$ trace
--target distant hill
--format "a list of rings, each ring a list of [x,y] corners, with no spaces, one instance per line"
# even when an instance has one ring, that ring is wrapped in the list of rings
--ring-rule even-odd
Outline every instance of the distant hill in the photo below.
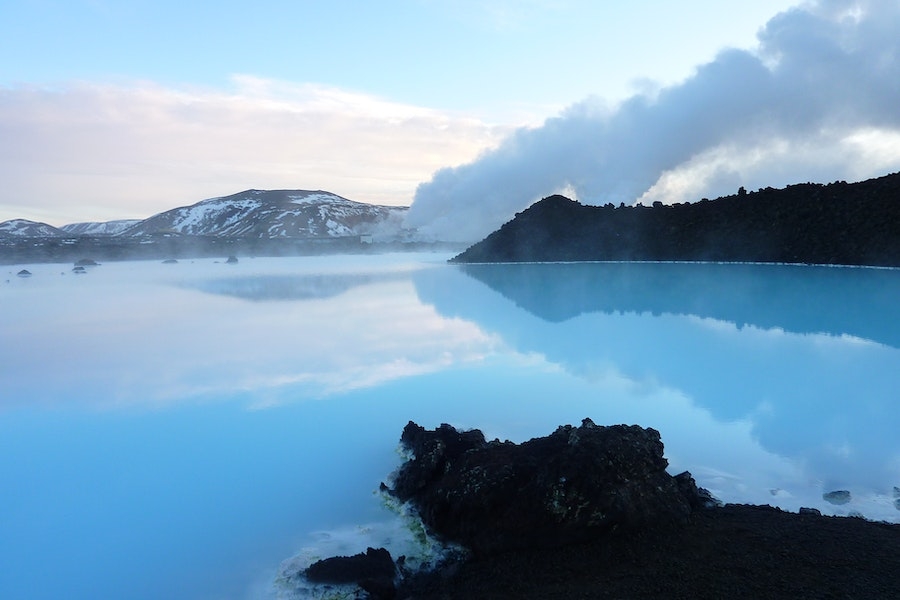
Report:
[[[856,183],[799,184],[780,189],[767,188],[748,193],[742,189],[735,195],[686,204],[642,206],[586,206],[557,194],[537,202],[496,231],[451,260],[462,263],[499,262],[620,261],[691,261],[766,262],[900,266],[900,173]]]
[[[173,209],[148,218],[123,231],[122,236],[137,236],[170,233],[186,235],[267,239],[272,238],[328,238],[367,235],[396,238],[401,236],[402,220],[408,207],[379,206],[352,201],[329,192],[296,190],[249,190],[233,195],[205,200],[192,205]]]
[[[140,222],[140,219],[127,219],[102,222],[88,222],[76,223],[64,225],[59,228],[66,234],[72,235],[107,236],[117,235]]]
[[[402,222],[408,207],[372,205],[353,201],[325,191],[288,190],[247,190],[236,194],[204,200],[192,205],[172,209],[141,220],[125,220],[76,223],[56,227],[23,219],[15,219],[0,223],[0,234],[8,237],[123,236],[133,237],[166,234],[236,238],[330,238],[365,235],[393,239],[404,237]]]
[[[32,221],[25,219],[13,219],[4,222],[0,222],[0,237],[13,238],[50,237],[65,236],[66,232],[62,230],[45,223]]]
[[[373,248],[410,249],[434,245],[415,242],[415,232],[406,228],[404,222],[408,207],[372,205],[353,201],[325,191],[291,190],[247,190],[236,194],[201,201],[192,205],[171,209],[142,220],[76,223],[56,228],[46,224],[20,219],[0,222],[0,263],[63,261],[85,257],[108,260],[143,258],[180,258],[237,254],[271,256],[334,252],[368,251]]]

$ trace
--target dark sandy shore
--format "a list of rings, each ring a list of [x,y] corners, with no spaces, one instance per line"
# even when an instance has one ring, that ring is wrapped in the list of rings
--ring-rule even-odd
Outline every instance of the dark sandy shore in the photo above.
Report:
[[[515,552],[450,567],[441,572],[407,581],[398,593],[397,598],[436,599],[488,599],[495,598],[550,599],[600,598],[777,599],[891,599],[900,598],[900,525],[870,522],[862,519],[789,513],[768,507],[729,505],[721,508],[697,511],[687,525],[605,537],[599,541],[548,550]]]

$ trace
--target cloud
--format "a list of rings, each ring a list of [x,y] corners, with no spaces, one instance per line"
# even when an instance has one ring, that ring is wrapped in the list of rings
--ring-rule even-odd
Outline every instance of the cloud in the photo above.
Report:
[[[435,237],[474,242],[541,197],[565,190],[587,204],[632,203],[642,199],[688,201],[734,192],[740,184],[749,187],[779,186],[800,181],[864,178],[900,168],[900,9],[896,2],[880,0],[824,0],[784,12],[771,19],[759,33],[759,47],[753,51],[731,49],[720,52],[713,61],[701,66],[685,81],[647,94],[635,95],[611,110],[593,97],[574,105],[538,127],[520,129],[469,164],[443,168],[418,187],[408,222]]]
[[[173,207],[250,188],[286,188],[325,189],[354,200],[395,205],[410,203],[416,185],[441,166],[465,162],[498,142],[505,129],[465,116],[396,103],[375,97],[321,85],[298,85],[238,75],[229,90],[178,89],[145,82],[114,85],[71,83],[56,87],[0,87],[0,175],[4,182],[0,219],[25,217],[60,225],[66,222],[148,216]]]

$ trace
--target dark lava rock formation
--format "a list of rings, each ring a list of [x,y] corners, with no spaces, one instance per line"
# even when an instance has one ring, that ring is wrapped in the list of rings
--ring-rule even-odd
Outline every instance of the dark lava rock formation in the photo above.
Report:
[[[452,573],[427,573],[402,583],[396,598],[423,600],[515,599],[520,600],[622,599],[749,600],[900,599],[900,525],[871,522],[859,518],[790,513],[766,506],[728,505],[716,509],[695,511],[688,524],[614,533],[588,542],[560,547],[550,552],[543,549],[530,549],[472,560],[456,565]]]
[[[856,183],[798,184],[781,189],[767,188],[748,193],[742,188],[734,195],[686,204],[642,206],[587,206],[558,195],[542,199],[451,261],[455,262],[682,261],[765,262],[889,266],[900,266],[900,173]]]
[[[900,589],[900,525],[870,522],[860,518],[823,516],[814,508],[791,514],[769,506],[720,505],[686,473],[673,477],[664,472],[667,465],[658,431],[634,426],[598,426],[586,418],[579,427],[562,426],[550,435],[519,444],[486,440],[480,430],[460,431],[446,424],[429,431],[410,421],[400,439],[412,457],[398,469],[390,493],[415,507],[429,531],[444,541],[458,543],[473,551],[431,570],[409,572],[402,556],[395,563],[386,549],[369,549],[362,555],[328,558],[311,565],[304,575],[312,582],[357,584],[356,596],[382,600],[502,598],[530,599],[611,598],[755,599],[899,598]]]
[[[393,598],[396,593],[395,580],[397,573],[397,569],[389,552],[383,548],[376,549],[368,548],[366,552],[348,557],[344,556],[327,558],[313,563],[306,571],[305,575],[308,580],[315,583],[339,584],[354,583],[375,598]]]
[[[586,418],[580,427],[562,426],[550,435],[517,444],[497,441],[487,442],[479,430],[461,432],[445,424],[431,432],[410,421],[404,430],[400,441],[414,457],[400,467],[390,493],[415,507],[427,528],[441,540],[462,545],[478,556],[526,548],[551,548],[592,539],[618,528],[635,530],[643,526],[686,521],[693,510],[711,499],[699,491],[688,473],[673,478],[665,470],[668,465],[658,431],[634,426],[598,426]]]

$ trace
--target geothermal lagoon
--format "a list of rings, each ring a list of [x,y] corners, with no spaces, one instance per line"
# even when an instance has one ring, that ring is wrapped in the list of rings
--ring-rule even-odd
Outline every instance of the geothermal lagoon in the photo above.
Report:
[[[388,507],[376,489],[401,462],[399,434],[410,419],[430,429],[442,423],[483,430],[486,436],[520,442],[589,417],[598,424],[636,424],[660,430],[672,474],[686,470],[722,501],[768,504],[792,511],[809,506],[831,514],[900,522],[900,402],[900,270],[787,265],[634,263],[448,265],[448,255],[430,253],[223,260],[107,263],[73,274],[71,264],[4,265],[0,285],[0,531],[0,597],[7,599],[289,599],[302,597],[289,576],[311,560],[385,544],[396,556],[410,544],[409,521]]]

